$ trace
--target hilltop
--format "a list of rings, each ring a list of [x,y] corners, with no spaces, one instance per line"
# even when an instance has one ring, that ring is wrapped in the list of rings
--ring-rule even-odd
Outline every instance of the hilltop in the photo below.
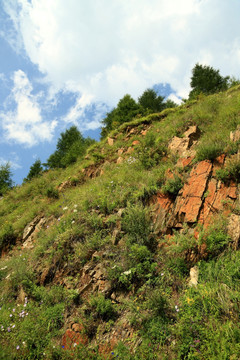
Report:
[[[50,170],[24,184],[9,191],[0,201],[0,280],[1,284],[0,313],[0,328],[1,359],[233,359],[240,359],[239,301],[240,297],[239,278],[240,254],[239,250],[240,228],[240,157],[239,153],[240,135],[240,85],[223,92],[198,98],[180,106],[142,117],[121,125],[100,142],[90,146],[84,159],[64,169]]]

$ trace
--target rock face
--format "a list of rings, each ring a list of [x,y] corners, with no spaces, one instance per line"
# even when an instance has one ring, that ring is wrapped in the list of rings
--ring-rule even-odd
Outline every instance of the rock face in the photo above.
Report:
[[[190,148],[194,145],[195,145],[200,135],[200,132],[197,126],[191,126],[183,135],[183,137],[173,137],[168,147],[170,151],[179,155],[183,157],[194,155],[195,155],[195,150],[194,152],[192,148],[190,153]]]
[[[201,161],[197,166],[193,168],[190,174],[190,177],[188,181],[184,186],[181,193],[180,193],[176,203],[175,214],[177,221],[182,223],[186,222],[189,223],[193,223],[197,221],[198,216],[202,203],[202,197],[204,192],[206,188],[207,181],[212,168],[212,165],[210,161]]]
[[[73,349],[76,345],[82,344],[83,345],[87,345],[89,341],[88,337],[84,334],[84,330],[83,325],[75,323],[76,324],[72,324],[71,328],[67,329],[65,333],[62,338],[62,347],[67,350]]]
[[[220,213],[227,216],[229,215],[236,205],[238,197],[238,189],[236,184],[232,181],[226,185],[215,178],[217,169],[221,168],[224,164],[226,156],[222,155],[212,163],[208,160],[200,162],[193,167],[188,178],[183,187],[179,192],[177,198],[173,199],[170,195],[159,193],[153,198],[154,210],[154,222],[157,233],[167,234],[171,234],[174,229],[182,229],[184,224],[188,224],[190,227],[194,227],[197,222],[206,227],[212,223],[214,216]],[[229,226],[229,233],[237,247],[238,246],[240,235],[240,219],[235,215],[231,215]],[[182,165],[188,166],[191,162],[193,158],[187,158],[186,162],[181,158]],[[170,179],[174,174],[170,171],[166,173]]]
[[[25,248],[30,248],[34,246],[32,244],[37,234],[46,223],[46,219],[43,217],[42,217],[36,216],[33,221],[26,226],[24,230],[22,239],[23,241],[22,247]]]

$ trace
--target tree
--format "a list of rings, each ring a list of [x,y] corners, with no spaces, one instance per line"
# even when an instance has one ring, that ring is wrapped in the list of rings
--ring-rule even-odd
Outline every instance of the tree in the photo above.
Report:
[[[192,89],[189,95],[189,99],[193,99],[194,98],[201,93],[208,95],[209,94],[215,93],[221,91],[226,90],[228,87],[229,76],[225,77],[222,77],[219,72],[219,70],[215,70],[215,69],[209,66],[200,65],[198,62],[192,70],[191,84],[190,82],[190,84]]]
[[[107,115],[105,119],[103,119],[102,123],[104,126],[102,127],[101,136],[103,139],[111,130],[115,129],[122,124],[130,121],[137,115],[143,111],[143,110],[139,104],[137,104],[135,100],[128,94],[126,94],[123,98],[119,100],[117,107],[112,110],[111,112],[107,113]]]
[[[160,96],[158,96],[156,92],[152,89],[146,89],[143,94],[138,98],[138,102],[140,106],[147,110],[150,110],[150,112],[160,112],[165,108],[164,97]]]
[[[57,145],[57,149],[48,159],[45,165],[50,168],[63,168],[75,162],[76,162],[77,158],[82,156],[85,154],[87,147],[91,144],[95,142],[95,140],[88,138],[85,139],[77,128],[76,126],[72,126],[64,132],[60,134],[60,138],[58,140]]]
[[[43,169],[40,159],[37,159],[30,168],[29,172],[27,176],[24,180],[25,181],[30,181],[32,178],[37,177],[42,173]]]
[[[11,178],[12,174],[9,162],[4,165],[0,165],[0,194],[1,196],[9,189],[13,186],[13,182]]]

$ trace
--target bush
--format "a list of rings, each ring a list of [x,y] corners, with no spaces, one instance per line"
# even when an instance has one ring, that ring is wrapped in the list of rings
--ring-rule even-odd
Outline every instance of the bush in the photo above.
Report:
[[[9,245],[14,244],[16,240],[16,236],[14,235],[14,231],[12,225],[10,224],[5,224],[1,230],[0,233],[0,249],[1,249],[5,246]]]
[[[53,185],[52,187],[51,185],[48,189],[47,187],[46,194],[48,198],[58,199],[59,197],[59,193],[57,189],[54,189]]]
[[[177,195],[179,191],[183,186],[183,184],[182,180],[179,176],[175,175],[174,174],[174,178],[170,179],[167,180],[165,184],[162,188],[163,193],[169,193],[170,195],[177,196]]]
[[[223,153],[225,144],[221,141],[213,140],[209,140],[211,141],[206,141],[203,143],[198,147],[196,157],[198,161],[209,160],[213,161],[215,159]]]
[[[136,206],[128,205],[123,217],[122,222],[122,229],[126,232],[128,236],[128,240],[130,244],[137,243],[138,245],[142,245],[151,246],[151,241],[150,237],[151,231],[151,225],[150,218],[148,210],[144,208],[142,204],[137,204]]]
[[[113,318],[116,316],[116,312],[112,303],[110,299],[104,299],[106,298],[102,295],[96,295],[98,296],[93,296],[90,300],[90,305],[93,311],[95,311],[97,315],[97,317],[99,317],[103,320],[108,320]]]

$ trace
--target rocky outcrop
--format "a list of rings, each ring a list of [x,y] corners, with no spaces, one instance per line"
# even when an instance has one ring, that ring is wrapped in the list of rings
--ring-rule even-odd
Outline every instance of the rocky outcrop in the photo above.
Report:
[[[193,223],[197,221],[198,216],[202,203],[202,199],[212,167],[211,161],[202,161],[195,167],[191,171],[189,179],[184,186],[177,199],[174,214],[174,218],[173,222],[182,223]]]
[[[67,329],[62,338],[62,347],[66,350],[73,350],[75,346],[80,345],[78,344],[87,345],[89,341],[89,340],[85,333],[84,332],[84,328],[82,324],[74,323],[71,326],[71,328]]]
[[[33,246],[33,242],[36,237],[38,232],[43,228],[46,223],[46,218],[38,216],[36,217],[35,217],[33,221],[28,224],[25,228],[23,232],[22,240],[23,242],[22,247],[25,248],[32,248]]]
[[[212,163],[208,160],[200,162],[193,167],[183,187],[179,192],[175,200],[170,195],[159,192],[152,200],[154,205],[154,223],[158,233],[167,234],[171,234],[174,229],[182,229],[184,224],[188,224],[190,227],[194,227],[196,223],[200,223],[205,227],[209,226],[212,222],[215,215],[221,213],[226,216],[230,214],[236,205],[238,197],[238,187],[232,180],[227,185],[216,179],[216,170],[224,166],[226,156],[222,155]],[[230,220],[229,231],[235,244],[239,243],[239,230],[236,216],[231,216]],[[185,163],[184,159],[180,159],[183,165],[188,166],[191,162],[193,158],[187,158]],[[167,174],[168,178],[173,178],[173,174],[170,170]]]
[[[182,157],[193,156],[195,155],[195,152],[193,148],[190,152],[190,148],[191,148],[195,145],[196,145],[198,139],[200,135],[200,132],[197,126],[192,126],[188,128],[188,129],[183,135],[183,137],[173,137],[173,138],[169,144],[168,147],[170,151],[179,155]]]

